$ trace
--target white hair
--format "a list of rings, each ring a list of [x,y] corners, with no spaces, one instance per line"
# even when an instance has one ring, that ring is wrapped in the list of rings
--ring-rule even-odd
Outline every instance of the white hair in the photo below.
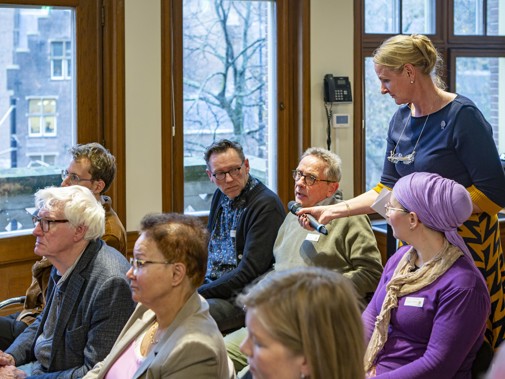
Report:
[[[87,229],[84,240],[92,240],[100,238],[104,234],[105,228],[105,211],[102,205],[98,202],[93,194],[88,188],[81,186],[70,186],[68,187],[49,187],[39,190],[35,194],[35,205],[38,210],[44,209],[50,212],[55,211],[63,211],[65,217],[73,227],[85,226]]]

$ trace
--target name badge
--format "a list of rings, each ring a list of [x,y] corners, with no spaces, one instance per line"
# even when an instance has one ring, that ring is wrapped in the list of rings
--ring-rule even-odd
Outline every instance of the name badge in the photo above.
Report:
[[[235,238],[236,236],[236,230],[231,230],[230,232],[230,236],[231,238]]]
[[[406,297],[404,305],[406,306],[419,307],[423,307],[424,302],[424,298],[420,297]]]
[[[308,233],[306,237],[306,240],[316,242],[319,240],[320,235],[318,234],[312,233]]]

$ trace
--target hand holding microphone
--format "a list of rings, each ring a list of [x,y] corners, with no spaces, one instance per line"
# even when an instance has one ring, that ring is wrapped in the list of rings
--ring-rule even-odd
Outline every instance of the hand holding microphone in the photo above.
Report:
[[[324,225],[320,224],[313,216],[309,214],[305,214],[309,222],[310,226],[320,233],[326,235],[328,234],[328,232]],[[302,208],[300,204],[295,202],[296,201],[291,201],[288,203],[288,207],[289,211],[295,215],[298,211]]]

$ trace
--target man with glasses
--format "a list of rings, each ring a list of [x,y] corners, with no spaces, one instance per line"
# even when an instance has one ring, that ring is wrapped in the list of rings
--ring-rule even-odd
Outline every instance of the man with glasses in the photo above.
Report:
[[[289,213],[278,231],[273,250],[275,261],[274,270],[278,271],[305,266],[317,266],[339,271],[354,284],[358,298],[364,306],[375,290],[381,277],[382,269],[381,257],[368,216],[356,216],[335,220],[326,225],[327,236],[314,231],[310,233],[300,225],[296,215]],[[313,147],[305,151],[297,167],[293,172],[295,201],[303,207],[338,203],[337,194],[341,177],[341,159],[335,154],[322,148]],[[225,340],[228,352],[235,365],[237,372],[247,365],[247,359],[238,348],[247,335],[247,330],[243,328],[226,336]]]
[[[99,143],[77,144],[69,150],[73,158],[67,169],[62,171],[62,187],[78,185],[88,188],[102,205],[105,211],[105,231],[102,238],[108,245],[116,249],[126,256],[126,232],[116,212],[112,209],[110,197],[103,195],[110,187],[115,177],[116,171],[116,164],[115,157]],[[45,257],[32,266],[32,282],[26,293],[26,299],[22,311],[5,317],[0,317],[0,350],[5,350],[26,327],[35,321],[36,316],[41,313],[45,304],[45,295],[52,265]]]
[[[124,256],[115,249],[110,247],[101,240],[105,227],[105,211],[90,190],[81,186],[50,187],[37,191],[35,195],[36,215],[34,219],[35,227],[32,233],[36,238],[34,251],[36,255],[46,257],[53,265],[47,290],[47,305],[42,313],[10,346],[5,352],[0,353],[0,377],[24,377],[22,372],[38,377],[80,378],[98,362],[104,359],[134,309],[134,304],[125,273],[131,268]]]
[[[210,312],[222,332],[228,332],[244,325],[245,313],[234,304],[234,298],[246,286],[271,269],[273,262],[272,248],[279,228],[285,216],[285,210],[278,196],[257,179],[251,176],[249,161],[245,158],[242,146],[237,143],[224,139],[214,143],[208,147],[204,155],[207,166],[207,176],[218,188],[215,192],[212,200],[208,223],[208,228],[210,235],[207,271],[204,284],[199,288],[199,293],[209,301]]]

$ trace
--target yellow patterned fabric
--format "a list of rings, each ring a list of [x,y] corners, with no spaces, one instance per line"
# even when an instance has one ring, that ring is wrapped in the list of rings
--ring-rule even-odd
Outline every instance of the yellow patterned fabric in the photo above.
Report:
[[[505,338],[505,265],[503,252],[501,244],[498,218],[496,214],[492,215],[485,213],[473,214],[458,230],[459,234],[462,236],[470,251],[477,267],[484,276],[491,298],[491,314],[487,324],[486,338],[495,349]]]

